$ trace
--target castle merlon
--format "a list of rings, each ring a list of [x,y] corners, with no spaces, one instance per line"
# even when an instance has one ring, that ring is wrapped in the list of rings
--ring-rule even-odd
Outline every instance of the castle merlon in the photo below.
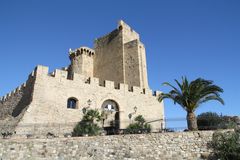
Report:
[[[108,89],[117,90],[119,90],[119,92],[130,92],[134,93],[141,94],[156,96],[162,92],[158,91],[154,92],[153,91],[147,88],[142,88],[138,86],[130,86],[126,84],[122,83],[117,83],[113,81],[105,80],[101,84],[99,78],[93,77],[88,77],[84,75],[80,74],[74,73],[72,78],[70,79],[68,79],[68,71],[63,70],[59,69],[54,70],[54,72],[50,73],[49,72],[49,68],[45,66],[38,65],[35,69],[30,75],[37,77],[46,76],[48,76],[56,79],[60,79],[68,81],[76,81],[80,83],[83,83],[87,85],[91,85],[95,86],[104,87]]]
[[[96,53],[95,52],[93,49],[86,47],[82,47],[78,48],[74,50],[73,51],[70,47],[69,51],[69,55],[70,59],[76,56],[78,56],[82,54],[89,55],[87,56],[92,56]]]

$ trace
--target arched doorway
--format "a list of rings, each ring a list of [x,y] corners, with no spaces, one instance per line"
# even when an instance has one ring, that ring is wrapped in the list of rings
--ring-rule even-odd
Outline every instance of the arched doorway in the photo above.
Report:
[[[101,106],[104,118],[103,119],[103,127],[105,131],[106,131],[108,135],[115,134],[117,134],[119,130],[120,126],[120,119],[119,106],[114,100],[108,99],[110,100],[105,100]]]

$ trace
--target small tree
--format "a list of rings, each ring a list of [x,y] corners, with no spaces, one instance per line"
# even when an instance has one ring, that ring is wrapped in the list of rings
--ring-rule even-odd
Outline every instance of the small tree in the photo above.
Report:
[[[151,132],[151,125],[147,123],[146,122],[143,116],[142,115],[137,115],[139,116],[135,117],[134,121],[136,122],[131,124],[126,128],[126,133],[131,134],[147,133]]]
[[[100,121],[102,117],[98,110],[94,110],[90,109],[92,110],[87,110],[84,115],[82,119],[75,127],[72,134],[74,135],[72,136],[81,136],[85,135],[92,136],[99,135],[101,130],[101,129],[96,122]]]

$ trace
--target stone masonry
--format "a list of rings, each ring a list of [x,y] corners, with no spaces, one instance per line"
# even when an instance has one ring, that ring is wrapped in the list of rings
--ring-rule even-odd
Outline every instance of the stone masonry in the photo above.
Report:
[[[201,160],[212,152],[208,147],[208,144],[212,138],[213,131],[200,131],[198,132],[165,133],[148,134],[144,135],[128,135],[106,136],[87,137],[69,138],[39,139],[6,139],[0,141],[0,158],[11,160],[25,159],[23,160],[45,160],[49,159],[58,160],[126,160]]]
[[[164,112],[163,103],[159,103],[156,96],[161,92],[158,91],[153,94],[152,90],[148,87],[146,58],[144,45],[141,43],[139,35],[124,22],[120,21],[117,28],[109,34],[100,38],[96,39],[94,49],[83,47],[69,51],[69,56],[71,63],[68,67],[61,69],[57,69],[53,72],[49,74],[48,67],[39,65],[35,69],[29,76],[27,82],[5,96],[0,101],[0,128],[2,132],[8,130],[17,134],[46,134],[50,132],[54,134],[59,134],[60,129],[62,134],[70,133],[77,122],[81,120],[84,108],[98,109],[101,111],[105,109],[111,109],[111,119],[107,119],[105,127],[112,127],[116,129],[125,129],[137,115],[143,115],[146,120],[152,125],[153,131],[160,131],[164,126]],[[112,126],[111,121],[119,123]],[[61,129],[54,127],[61,125]],[[69,109],[69,104],[73,105]]]

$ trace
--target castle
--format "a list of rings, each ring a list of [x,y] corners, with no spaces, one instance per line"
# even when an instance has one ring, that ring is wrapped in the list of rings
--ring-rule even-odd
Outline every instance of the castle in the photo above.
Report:
[[[138,34],[125,23],[123,21],[119,21],[117,29],[106,35],[95,40],[94,45],[94,50],[84,46],[74,50],[69,49],[69,56],[71,63],[67,68],[57,69],[50,74],[48,67],[39,65],[35,69],[29,76],[26,82],[12,92],[1,98],[0,105],[0,125],[2,130],[10,129],[14,130],[17,134],[45,134],[49,132],[56,134],[63,133],[68,133],[72,131],[75,124],[81,120],[84,110],[89,109],[97,109],[107,111],[110,113],[103,124],[105,129],[125,129],[133,120],[135,116],[142,115],[152,126],[152,131],[158,131],[164,127],[164,104],[157,101],[157,95],[161,92],[157,91],[153,93],[148,84],[145,48]]]

